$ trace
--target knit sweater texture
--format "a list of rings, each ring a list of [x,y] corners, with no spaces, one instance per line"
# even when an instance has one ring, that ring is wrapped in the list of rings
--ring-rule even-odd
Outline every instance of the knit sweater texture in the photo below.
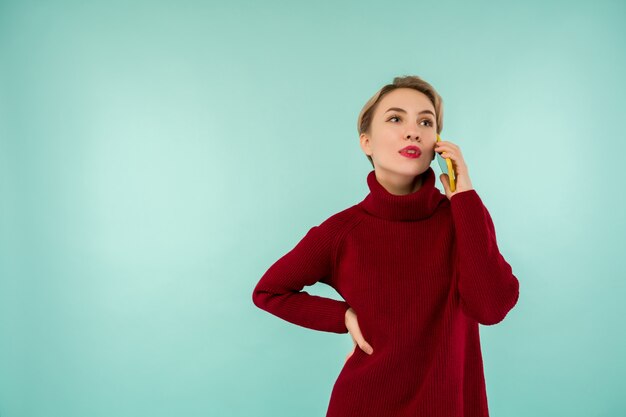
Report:
[[[374,348],[371,355],[357,347],[344,364],[332,388],[326,417],[489,417],[478,324],[491,325],[501,322],[518,301],[520,283],[499,250],[492,218],[475,190],[460,191],[449,199],[436,188],[434,171],[430,166],[423,174],[421,187],[409,195],[393,195],[377,181],[374,169],[366,176],[370,192],[361,202],[331,216],[317,226],[312,227],[294,247],[269,267],[253,290],[252,299],[256,306],[291,323],[314,330],[348,334],[345,320],[346,309],[354,308],[363,337]],[[303,288],[321,282],[333,287],[344,300],[337,300],[307,293]]]

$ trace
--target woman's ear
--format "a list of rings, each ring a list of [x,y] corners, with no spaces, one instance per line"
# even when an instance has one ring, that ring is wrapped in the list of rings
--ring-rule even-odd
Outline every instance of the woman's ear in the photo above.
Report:
[[[359,138],[360,142],[360,145],[365,154],[371,156],[372,154],[371,148],[370,145],[370,140],[369,136],[365,133],[361,133]]]

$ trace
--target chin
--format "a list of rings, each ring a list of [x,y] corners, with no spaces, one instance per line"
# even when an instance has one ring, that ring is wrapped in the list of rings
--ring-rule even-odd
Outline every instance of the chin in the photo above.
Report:
[[[418,176],[422,174],[427,171],[430,166],[430,164],[424,166],[420,165],[400,167],[396,166],[385,166],[387,165],[380,166],[376,166],[377,170],[381,169],[389,172],[393,172],[395,174],[409,177],[413,177]]]

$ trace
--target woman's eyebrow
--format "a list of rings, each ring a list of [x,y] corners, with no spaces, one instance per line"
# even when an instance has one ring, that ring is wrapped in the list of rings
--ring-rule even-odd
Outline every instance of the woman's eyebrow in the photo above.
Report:
[[[395,107],[391,107],[386,111],[384,112],[386,113],[393,110],[394,111],[402,112],[403,113],[407,113],[404,109]],[[418,113],[419,114],[428,113],[434,116],[435,116],[433,112],[429,110],[423,110]]]

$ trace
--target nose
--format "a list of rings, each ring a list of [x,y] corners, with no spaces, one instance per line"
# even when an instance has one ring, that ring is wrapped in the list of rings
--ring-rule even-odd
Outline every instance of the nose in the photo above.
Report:
[[[415,130],[411,130],[406,133],[405,138],[409,140],[415,140],[419,141],[421,140],[417,131]]]
[[[405,127],[405,138],[409,140],[415,140],[420,141],[420,130],[418,124],[408,123]]]

